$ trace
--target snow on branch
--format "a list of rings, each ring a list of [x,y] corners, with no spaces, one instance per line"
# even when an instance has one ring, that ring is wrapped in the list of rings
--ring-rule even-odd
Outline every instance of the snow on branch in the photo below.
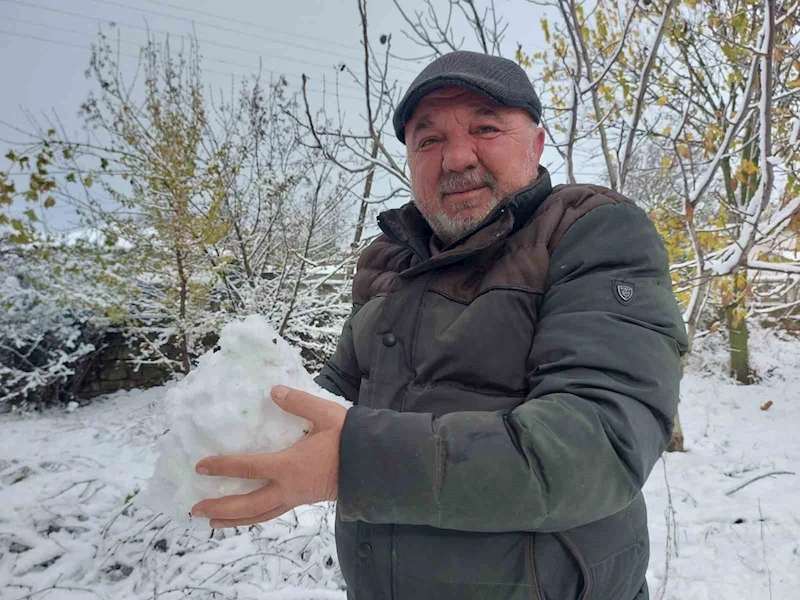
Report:
[[[773,53],[775,32],[774,17],[774,0],[766,0],[764,4],[764,22],[760,47],[763,54],[756,58],[760,63],[760,83],[759,122],[759,164],[760,176],[758,188],[744,209],[744,220],[737,240],[728,246],[720,259],[710,262],[709,267],[715,274],[720,275],[731,273],[741,264],[743,256],[747,255],[754,245],[757,226],[763,212],[769,203],[774,181],[774,167],[771,160],[772,144],[772,123]]]
[[[784,263],[760,261],[754,261],[747,261],[746,265],[748,269],[768,271],[791,274],[800,274],[800,263]]]
[[[752,59],[745,88],[736,110],[736,117],[727,127],[722,141],[715,155],[706,169],[703,175],[695,184],[689,195],[688,202],[694,207],[703,196],[713,180],[722,160],[727,156],[732,142],[743,124],[749,117],[751,113],[747,108],[753,92],[755,79],[759,63],[759,57],[755,55]]]

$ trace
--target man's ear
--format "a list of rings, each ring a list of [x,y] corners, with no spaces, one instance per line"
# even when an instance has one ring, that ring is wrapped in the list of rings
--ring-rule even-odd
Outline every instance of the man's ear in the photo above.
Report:
[[[531,158],[534,164],[538,166],[540,163],[541,157],[543,153],[545,142],[545,131],[543,127],[533,122],[533,133]]]
[[[537,154],[537,160],[541,157],[544,148],[545,142],[545,128],[537,124],[535,134],[535,146]]]

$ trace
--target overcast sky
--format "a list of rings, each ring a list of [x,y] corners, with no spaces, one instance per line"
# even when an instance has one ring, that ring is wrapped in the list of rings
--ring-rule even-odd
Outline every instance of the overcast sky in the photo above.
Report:
[[[99,24],[116,23],[121,38],[120,52],[135,57],[146,38],[145,26],[161,38],[167,31],[173,38],[196,31],[203,57],[204,78],[209,86],[230,88],[231,77],[257,72],[260,57],[264,71],[285,74],[293,88],[299,89],[301,73],[309,74],[313,98],[320,104],[323,75],[331,81],[335,66],[345,61],[358,71],[362,55],[359,44],[360,28],[357,0],[193,0],[0,0],[0,120],[28,130],[23,108],[36,114],[55,110],[70,131],[78,131],[77,110],[91,88],[83,73],[88,64],[90,43],[94,40]],[[496,0],[497,12],[509,22],[503,52],[511,58],[519,41],[528,51],[543,44],[540,24],[541,8],[524,0]],[[391,0],[370,0],[367,8],[371,35],[391,34],[394,51],[403,56],[419,56],[423,51],[405,39],[401,30],[408,29]],[[426,62],[395,62],[394,71],[404,89]],[[359,90],[342,88],[343,104],[355,113],[359,108]],[[460,20],[460,33],[466,37],[463,49],[479,49],[471,33]],[[15,142],[23,137],[0,123],[0,139]],[[424,7],[420,0],[403,0],[402,5],[407,14]],[[68,215],[54,210],[50,220],[69,222]],[[123,56],[121,66],[132,70],[137,60]],[[545,153],[544,164],[557,162],[554,150]],[[437,6],[447,7],[447,0],[434,0]],[[562,172],[553,174],[556,182],[563,180]],[[8,144],[0,141],[0,147],[7,148]],[[479,8],[487,3],[477,0]]]

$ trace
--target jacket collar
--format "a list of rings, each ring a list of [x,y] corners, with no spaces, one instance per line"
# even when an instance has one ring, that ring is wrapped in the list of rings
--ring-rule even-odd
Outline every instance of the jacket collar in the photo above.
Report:
[[[457,241],[443,248],[441,253],[431,259],[429,245],[433,231],[412,201],[399,208],[386,211],[378,215],[378,224],[390,240],[411,250],[418,259],[412,262],[412,271],[416,273],[424,269],[417,268],[425,264],[432,267],[455,262],[519,230],[532,216],[552,190],[550,175],[545,167],[540,166],[538,178],[529,185],[510,195],[496,206],[483,221]]]

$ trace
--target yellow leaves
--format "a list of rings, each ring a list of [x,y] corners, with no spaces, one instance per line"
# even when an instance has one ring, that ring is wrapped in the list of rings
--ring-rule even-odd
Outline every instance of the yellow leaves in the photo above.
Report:
[[[746,159],[742,159],[735,173],[735,180],[744,185],[747,185],[748,179],[759,174],[760,170],[757,165],[753,161]]]
[[[726,43],[722,43],[721,48],[722,52],[727,59],[732,62],[735,62],[737,58],[737,54],[734,47],[731,45]]]
[[[666,96],[662,96],[658,98],[657,103],[658,106],[663,106],[667,104],[667,100],[668,101]]]
[[[541,18],[540,23],[542,30],[545,36],[545,41],[550,44],[551,39],[548,20],[545,18]]]
[[[738,328],[745,319],[747,315],[748,311],[746,307],[741,304],[733,309],[731,317],[731,328],[735,329]]]
[[[715,124],[709,124],[706,129],[703,140],[703,148],[707,154],[711,154],[715,151],[717,142],[720,139],[724,136],[723,130]]]
[[[521,45],[518,45],[515,55],[515,58],[518,64],[524,68],[532,68],[532,62],[528,56],[522,51]],[[545,82],[549,81],[545,77]]]
[[[606,41],[608,33],[606,19],[603,12],[599,12],[597,16],[597,34],[601,41]]]
[[[800,87],[800,77],[798,77],[787,84],[790,89],[794,89]]]
[[[663,170],[669,169],[672,165],[672,161],[670,157],[666,156],[663,156],[661,160],[661,165]]]
[[[756,175],[759,171],[758,166],[754,162],[744,158],[741,162],[740,167],[741,171],[748,175]]]
[[[730,23],[734,30],[736,34],[742,36],[747,34],[747,29],[749,26],[748,19],[748,15],[743,11],[741,11],[732,17]]]
[[[675,146],[680,156],[685,159],[689,159],[691,155],[691,152],[688,145],[682,143]]]
[[[666,126],[663,131],[662,134],[667,137],[671,135],[671,126]]]

